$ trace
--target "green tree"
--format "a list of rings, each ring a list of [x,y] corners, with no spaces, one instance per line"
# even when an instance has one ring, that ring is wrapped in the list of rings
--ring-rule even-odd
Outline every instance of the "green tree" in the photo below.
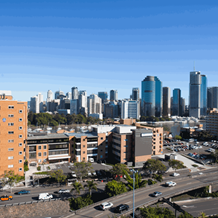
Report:
[[[87,195],[84,197],[71,198],[69,201],[70,203],[70,208],[73,210],[77,210],[87,206],[93,204],[93,202],[90,195]]]
[[[185,168],[185,167],[181,161],[177,160],[169,160],[168,163],[169,163],[169,167],[171,167],[176,171],[178,169],[180,169]]]
[[[151,175],[157,172],[158,173],[162,174],[162,173],[166,171],[166,166],[159,160],[153,159],[149,159],[148,161],[144,163],[143,169],[145,172],[149,172],[150,174]]]
[[[199,217],[197,218],[206,218],[206,214],[203,212],[201,212]]]
[[[115,196],[121,194],[125,192],[127,192],[127,190],[125,184],[121,183],[123,182],[118,182],[115,180],[111,180],[113,181],[108,182],[105,187],[105,191],[108,196],[110,197]]]
[[[88,174],[88,172],[93,172],[93,168],[91,163],[82,161],[83,162],[78,162],[74,163],[74,170],[76,174],[80,179],[81,182],[82,180],[82,178],[87,176]]]
[[[147,180],[143,180],[142,182],[142,178],[140,174],[139,173],[135,173],[135,189],[142,188],[140,187],[145,187],[147,183]],[[125,171],[124,172],[125,176],[125,180],[128,182],[127,185],[129,189],[129,190],[133,190],[133,178],[131,178],[129,174]]]
[[[193,218],[193,216],[186,212],[184,213],[179,215],[178,218]]]
[[[24,172],[28,171],[29,170],[28,166],[28,162],[29,161],[25,160],[24,165]]]
[[[118,180],[120,180],[120,178],[123,174],[124,176],[124,172],[129,172],[129,170],[127,166],[125,164],[117,163],[117,165],[116,163],[110,171],[111,173],[114,177],[115,178]]]
[[[93,183],[95,182],[93,180],[85,182],[88,183],[83,187],[87,187],[89,191],[90,196],[92,196],[92,191],[93,189],[97,191],[97,183]]]
[[[157,181],[162,182],[163,180],[163,176],[160,174],[153,174],[152,178],[156,180]]]
[[[10,188],[12,193],[12,189],[16,183],[20,182],[23,178],[23,177],[17,174],[15,174],[13,170],[9,170],[11,171],[4,171],[4,173],[5,174],[1,175],[2,179],[2,186],[8,185]]]
[[[177,134],[174,138],[177,140],[182,140],[182,137],[178,135]]]
[[[71,185],[74,187],[70,190],[73,191],[74,191],[78,194],[80,194],[80,190],[84,190],[84,189],[83,185],[79,182],[75,181],[77,182],[75,182]]]
[[[47,173],[58,182],[58,186],[60,182],[62,182],[66,181],[67,176],[65,175],[64,174],[62,169],[58,169],[60,170],[57,170],[53,171]]]

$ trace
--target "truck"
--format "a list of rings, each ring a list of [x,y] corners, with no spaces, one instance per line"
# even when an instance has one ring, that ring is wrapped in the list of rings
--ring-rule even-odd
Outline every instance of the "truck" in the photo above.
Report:
[[[176,186],[176,183],[172,181],[168,181],[170,182],[166,182],[165,185],[165,186],[169,187],[173,187]]]
[[[39,200],[52,199],[53,197],[54,196],[48,193],[40,193],[38,197]]]

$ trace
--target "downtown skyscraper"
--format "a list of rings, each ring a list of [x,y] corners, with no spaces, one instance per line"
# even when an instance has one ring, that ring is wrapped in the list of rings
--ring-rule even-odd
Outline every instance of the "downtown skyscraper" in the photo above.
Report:
[[[152,116],[161,117],[162,115],[162,82],[155,76],[148,76],[142,81],[141,86],[141,115],[144,116]]]
[[[202,116],[206,115],[207,109],[207,78],[205,75],[201,75],[200,72],[201,71],[194,71],[190,72],[190,80],[189,89],[190,87],[189,94],[189,116],[193,116],[194,117],[199,118]]]

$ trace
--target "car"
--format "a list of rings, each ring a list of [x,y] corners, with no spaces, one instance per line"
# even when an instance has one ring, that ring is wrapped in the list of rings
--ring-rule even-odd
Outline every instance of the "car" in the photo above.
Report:
[[[119,205],[115,208],[115,212],[121,213],[126,210],[127,212],[129,209],[129,205],[125,204],[121,204]]]
[[[97,163],[101,164],[102,162],[102,160],[97,160]]]
[[[60,194],[66,193],[70,193],[70,190],[66,189],[61,189],[57,192]]]
[[[169,187],[173,187],[176,186],[176,183],[172,181],[168,181],[170,182],[166,182],[165,185],[165,186]]]
[[[73,170],[72,173],[72,177],[76,178],[77,176]]]
[[[12,196],[4,195],[0,197],[1,201],[4,201],[13,200],[13,197]]]
[[[52,199],[53,197],[54,196],[47,193],[40,193],[38,197],[38,201],[39,200]]]
[[[113,205],[113,203],[109,202],[105,202],[101,204],[100,207],[102,210],[110,209]]]
[[[175,173],[171,174],[173,177],[179,176],[181,174],[177,173],[173,172]]]
[[[21,190],[21,191],[14,193],[19,195],[26,194],[30,194],[30,191],[25,190]]]
[[[153,197],[157,197],[161,195],[162,195],[162,193],[157,191],[151,194]]]

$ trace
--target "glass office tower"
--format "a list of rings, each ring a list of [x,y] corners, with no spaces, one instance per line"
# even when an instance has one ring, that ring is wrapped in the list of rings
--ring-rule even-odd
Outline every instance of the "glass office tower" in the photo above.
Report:
[[[162,83],[155,75],[154,79],[155,77],[155,116],[158,117],[162,117]]]
[[[200,112],[201,110],[201,115],[206,116],[207,114],[207,77],[205,75],[201,75],[201,95],[200,99],[201,97],[201,101],[200,108],[201,106]]]

